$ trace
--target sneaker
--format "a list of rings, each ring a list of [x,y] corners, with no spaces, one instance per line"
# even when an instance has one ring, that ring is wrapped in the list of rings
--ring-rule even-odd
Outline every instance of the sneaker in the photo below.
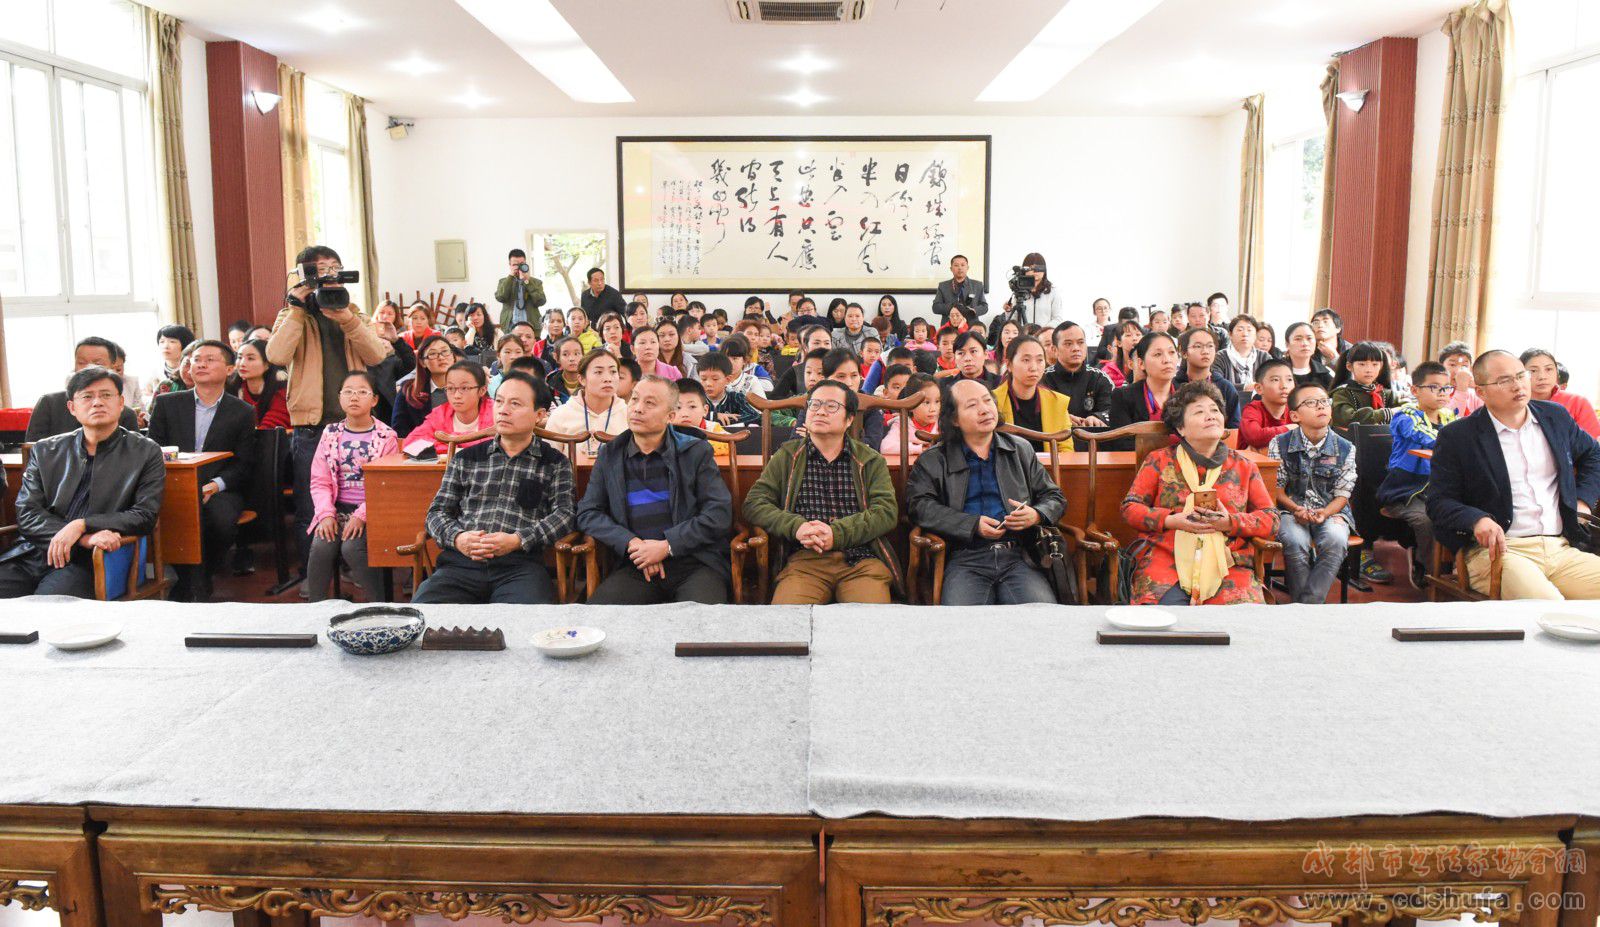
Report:
[[[1392,582],[1394,578],[1392,573],[1380,565],[1369,551],[1364,551],[1361,556],[1360,573],[1365,580],[1380,584],[1387,584]]]

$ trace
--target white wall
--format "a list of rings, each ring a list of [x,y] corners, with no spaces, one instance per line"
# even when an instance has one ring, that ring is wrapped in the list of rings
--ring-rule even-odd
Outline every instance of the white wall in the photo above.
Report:
[[[1426,307],[1431,278],[1429,255],[1434,187],[1442,119],[1449,40],[1441,31],[1434,30],[1419,36],[1416,79],[1415,122],[1412,159],[1410,223],[1407,252],[1403,334],[1404,353],[1412,367],[1427,358]]]
[[[181,43],[183,99],[182,112],[185,149],[201,311],[206,337],[221,337],[224,325],[219,322],[219,304],[209,134],[209,117],[205,41],[184,32]]]
[[[1116,305],[1165,304],[1234,288],[1234,238],[1217,234],[1215,216],[1237,211],[1236,193],[1219,187],[1217,177],[1236,168],[1238,138],[1221,138],[1216,118],[717,118],[423,119],[405,140],[393,141],[382,130],[387,118],[373,110],[369,116],[375,224],[381,271],[378,290],[446,290],[490,302],[508,249],[524,243],[528,229],[607,228],[616,243],[616,135],[992,134],[989,302],[997,307],[1004,273],[1028,251],[1042,252],[1074,318],[1089,319],[1092,299],[1105,295]],[[456,238],[467,240],[470,282],[440,285],[434,279],[433,241]],[[707,306],[738,310],[743,297],[728,294],[707,299]],[[900,298],[903,316],[926,314],[927,300]],[[567,300],[552,293],[553,306]]]

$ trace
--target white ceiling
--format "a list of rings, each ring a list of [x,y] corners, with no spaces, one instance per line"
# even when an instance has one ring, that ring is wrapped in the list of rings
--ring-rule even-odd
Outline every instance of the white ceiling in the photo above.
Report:
[[[733,23],[725,0],[553,0],[562,15],[632,94],[634,104],[576,104],[452,0],[277,0],[269,6],[229,0],[144,0],[176,16],[201,37],[243,40],[328,83],[366,97],[385,113],[423,117],[477,116],[1026,115],[1211,115],[1233,110],[1240,98],[1267,88],[1317,81],[1327,56],[1387,35],[1416,36],[1436,29],[1459,0],[1166,0],[1032,103],[978,104],[973,99],[1062,6],[1064,0],[942,0],[888,0],[877,0],[865,23],[808,27]],[[830,69],[803,77],[783,65],[804,56],[830,64]],[[407,74],[395,65],[415,58],[439,66],[434,74]],[[827,99],[805,108],[783,98],[803,87]],[[471,109],[460,101],[474,94],[489,101]]]

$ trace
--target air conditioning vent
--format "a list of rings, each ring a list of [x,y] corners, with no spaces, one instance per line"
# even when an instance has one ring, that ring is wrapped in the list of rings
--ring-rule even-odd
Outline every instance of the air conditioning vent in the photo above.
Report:
[[[736,22],[783,24],[830,24],[862,21],[870,10],[872,0],[728,0],[730,13]]]

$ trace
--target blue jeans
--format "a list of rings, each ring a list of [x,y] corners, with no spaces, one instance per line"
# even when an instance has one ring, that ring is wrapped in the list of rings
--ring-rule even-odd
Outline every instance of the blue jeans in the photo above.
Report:
[[[1303,525],[1287,512],[1280,512],[1278,539],[1283,547],[1287,587],[1292,602],[1300,604],[1323,604],[1346,555],[1350,530],[1348,522],[1343,517],[1330,517],[1321,524]]]
[[[985,605],[1007,605],[1037,603],[1057,604],[1054,590],[1042,572],[1025,561],[1019,546],[977,542],[956,551],[947,561],[941,603],[948,606]]]

